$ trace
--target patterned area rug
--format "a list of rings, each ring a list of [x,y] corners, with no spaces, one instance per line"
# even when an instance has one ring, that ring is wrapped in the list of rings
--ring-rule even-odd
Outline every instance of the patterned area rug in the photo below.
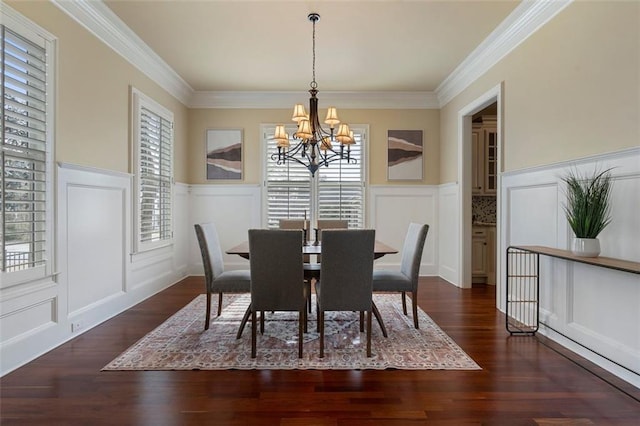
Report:
[[[372,358],[366,358],[366,333],[359,333],[359,316],[357,312],[329,312],[325,314],[325,358],[319,358],[319,335],[316,331],[315,300],[313,313],[309,315],[308,332],[304,335],[303,358],[297,358],[297,313],[278,312],[265,314],[265,333],[257,337],[257,358],[250,358],[251,338],[251,324],[249,320],[240,340],[235,338],[242,317],[251,299],[248,295],[225,296],[226,303],[221,316],[212,318],[209,330],[204,331],[205,294],[198,297],[107,365],[102,370],[205,370],[228,369],[436,369],[469,370],[481,368],[419,308],[420,330],[415,330],[411,316],[403,315],[400,294],[375,294],[374,300],[380,311],[388,333],[388,338],[384,338],[375,317],[372,324]]]

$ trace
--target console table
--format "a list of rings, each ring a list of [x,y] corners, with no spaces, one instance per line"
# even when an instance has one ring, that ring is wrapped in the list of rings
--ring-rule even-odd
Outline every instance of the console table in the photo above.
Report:
[[[606,257],[596,257],[590,258],[576,256],[570,251],[541,246],[508,246],[506,253],[506,329],[511,334],[535,334],[539,327],[539,305],[540,285],[539,260],[540,256],[547,256],[635,274],[640,274],[640,262],[636,262]]]

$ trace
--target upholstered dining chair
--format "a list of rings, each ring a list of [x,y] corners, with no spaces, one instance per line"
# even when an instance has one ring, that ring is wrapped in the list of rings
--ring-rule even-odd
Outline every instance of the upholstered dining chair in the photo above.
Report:
[[[249,239],[251,282],[251,302],[250,306],[252,323],[251,352],[251,358],[256,358],[257,329],[257,313],[261,312],[261,332],[264,332],[264,311],[299,311],[298,356],[302,358],[303,334],[306,323],[306,308],[308,287],[303,283],[302,238],[302,230],[282,230],[252,229],[248,231]]]
[[[203,223],[194,225],[197,238],[201,252],[205,276],[206,296],[207,296],[206,307],[205,330],[209,329],[211,310],[211,297],[212,293],[218,293],[218,308],[217,315],[220,315],[222,307],[223,293],[249,293],[251,280],[250,271],[246,270],[242,270],[224,271],[223,257],[216,228],[213,223]]]
[[[424,224],[411,223],[408,228],[405,238],[402,251],[400,270],[396,271],[381,269],[373,271],[373,292],[401,292],[403,311],[407,316],[406,299],[406,293],[411,292],[413,318],[415,329],[419,328],[417,312],[417,302],[419,271],[424,245],[430,225]]]
[[[348,220],[330,219],[318,219],[317,224],[317,230],[318,234],[317,238],[319,242],[322,240],[322,230],[331,229],[348,229]],[[317,263],[321,263],[321,255],[317,255]]]
[[[308,311],[310,314],[312,309],[311,302],[311,279],[319,277],[319,269],[316,264],[311,263],[311,258],[308,254],[303,256],[304,268],[304,280],[308,289]],[[279,229],[286,229],[306,229],[307,234],[306,237],[308,241],[311,237],[311,230],[309,227],[310,222],[306,219],[279,219]]]
[[[311,239],[311,235],[309,234],[311,231],[309,227],[311,222],[307,219],[279,219],[279,229],[306,229],[307,235],[306,234],[307,240]]]
[[[321,267],[320,280],[315,282],[315,287],[317,299],[317,318],[320,337],[320,358],[324,357],[325,311],[357,311],[366,313],[366,347],[367,357],[371,356],[371,321],[373,311],[372,290],[372,282],[375,236],[375,230],[364,230],[360,229],[346,230],[327,229],[323,233],[323,260]]]

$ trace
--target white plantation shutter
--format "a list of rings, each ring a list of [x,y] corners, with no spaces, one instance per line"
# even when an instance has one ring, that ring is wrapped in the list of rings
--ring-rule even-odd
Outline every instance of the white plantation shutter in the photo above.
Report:
[[[0,131],[2,135],[2,145],[0,167],[0,208],[2,231],[0,238],[2,249],[0,269],[5,272],[32,270],[45,266],[48,258],[47,252],[51,245],[49,223],[48,205],[51,201],[50,169],[52,160],[49,156],[52,133],[48,111],[49,81],[47,58],[48,41],[27,31],[24,36],[2,25],[1,29],[2,61],[2,103],[0,122]]]
[[[263,136],[267,151],[265,172],[267,227],[278,227],[280,219],[303,219],[305,215],[310,220],[311,205],[317,205],[319,219],[348,219],[350,228],[364,228],[364,157],[365,129],[361,127],[353,127],[356,144],[351,146],[351,157],[356,160],[356,164],[343,161],[335,161],[327,167],[321,166],[316,173],[316,179],[313,179],[307,168],[294,161],[288,161],[282,165],[277,164],[277,147],[272,138],[276,126],[265,126]],[[286,132],[292,135],[296,128],[291,126]],[[296,142],[292,140],[292,146]]]
[[[354,136],[356,143],[351,146],[350,157],[357,160],[356,164],[339,161],[332,163],[327,167],[319,168],[318,191],[318,207],[319,219],[337,219],[348,220],[350,228],[364,228],[364,179],[362,159],[364,138],[363,132],[358,129],[354,128]]]
[[[273,140],[269,140],[269,136],[274,134],[275,127],[271,127],[266,130],[264,137],[267,143],[266,181],[267,203],[267,226],[271,228],[278,228],[280,219],[302,219],[310,214],[311,186],[310,174],[307,168],[294,161],[288,161],[280,166],[272,157],[274,154],[277,158],[277,147]],[[292,128],[287,130],[291,135],[296,129]]]
[[[172,203],[173,169],[172,159],[173,155],[173,118],[171,113],[134,90],[134,106],[137,110],[137,170],[138,208],[137,212],[138,226],[138,251],[143,250],[167,243],[172,237]]]

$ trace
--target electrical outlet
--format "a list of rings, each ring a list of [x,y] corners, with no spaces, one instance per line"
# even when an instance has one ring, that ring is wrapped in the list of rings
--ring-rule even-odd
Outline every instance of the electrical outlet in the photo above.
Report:
[[[83,325],[81,321],[73,321],[71,325],[71,329],[73,333],[80,331],[83,327]]]

